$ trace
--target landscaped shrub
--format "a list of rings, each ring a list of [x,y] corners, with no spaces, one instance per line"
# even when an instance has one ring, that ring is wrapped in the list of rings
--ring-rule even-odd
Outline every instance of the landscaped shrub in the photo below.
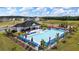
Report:
[[[10,50],[15,51],[16,49],[16,47],[14,47]]]
[[[13,30],[10,32],[14,33],[18,31],[17,30]]]
[[[64,39],[63,38],[62,43],[66,43],[66,40]]]
[[[22,29],[21,32],[25,32],[27,30]]]

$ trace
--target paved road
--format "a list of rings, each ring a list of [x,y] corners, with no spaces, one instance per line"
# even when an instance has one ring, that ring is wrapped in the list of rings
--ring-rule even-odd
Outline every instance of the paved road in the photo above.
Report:
[[[0,32],[5,32],[5,29],[7,29],[7,27],[0,27]]]
[[[0,28],[0,32],[4,32],[5,30],[5,28]]]

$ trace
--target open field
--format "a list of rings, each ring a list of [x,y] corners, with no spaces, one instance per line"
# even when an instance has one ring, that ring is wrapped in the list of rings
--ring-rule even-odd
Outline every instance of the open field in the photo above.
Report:
[[[44,24],[42,23],[47,24],[58,24],[65,23],[73,25],[74,24],[79,24],[79,21],[69,21],[68,19],[68,21],[56,20],[49,20],[45,21],[41,21],[38,23]]]
[[[17,44],[7,37],[2,33],[0,33],[0,51],[14,51],[12,50],[19,51],[24,51],[26,49],[24,49]]]
[[[10,21],[4,22],[0,22],[0,27],[10,26],[14,25],[18,23],[21,23],[23,21],[18,21],[14,20],[16,21]]]
[[[18,45],[9,38],[6,36],[1,32],[0,33],[0,51],[10,51],[14,49],[16,51],[23,51],[24,49]],[[11,26],[21,22],[22,21],[10,21],[6,22],[0,22],[0,27]]]

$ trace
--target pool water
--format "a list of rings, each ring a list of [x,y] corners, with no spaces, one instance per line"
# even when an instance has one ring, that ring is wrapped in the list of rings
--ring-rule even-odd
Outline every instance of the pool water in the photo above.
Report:
[[[47,43],[49,42],[49,38],[50,36],[50,40],[55,40],[57,34],[59,33],[59,37],[63,37],[65,30],[59,29],[47,29],[45,30],[39,31],[35,33],[33,33],[29,35],[26,36],[28,37],[24,39],[27,40],[31,40],[32,37],[33,39],[33,43],[34,41],[37,45],[38,47],[40,45],[40,41],[43,40]],[[23,36],[19,36],[23,38],[25,37]]]

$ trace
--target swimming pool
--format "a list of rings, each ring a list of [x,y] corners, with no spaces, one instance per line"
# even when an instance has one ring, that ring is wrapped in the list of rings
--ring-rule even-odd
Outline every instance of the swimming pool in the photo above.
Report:
[[[25,42],[30,42],[31,40],[31,38],[33,38],[33,42],[32,42],[35,46],[39,47],[41,39],[42,40],[44,40],[47,47],[49,43],[49,38],[50,36],[50,40],[51,44],[53,44],[57,41],[55,40],[56,38],[57,33],[59,33],[59,37],[62,38],[64,36],[65,30],[61,29],[56,29],[52,28],[54,29],[50,29],[42,30],[42,29],[31,34],[27,35],[27,38],[25,38],[26,33],[25,35],[21,35],[17,37],[19,38]]]

